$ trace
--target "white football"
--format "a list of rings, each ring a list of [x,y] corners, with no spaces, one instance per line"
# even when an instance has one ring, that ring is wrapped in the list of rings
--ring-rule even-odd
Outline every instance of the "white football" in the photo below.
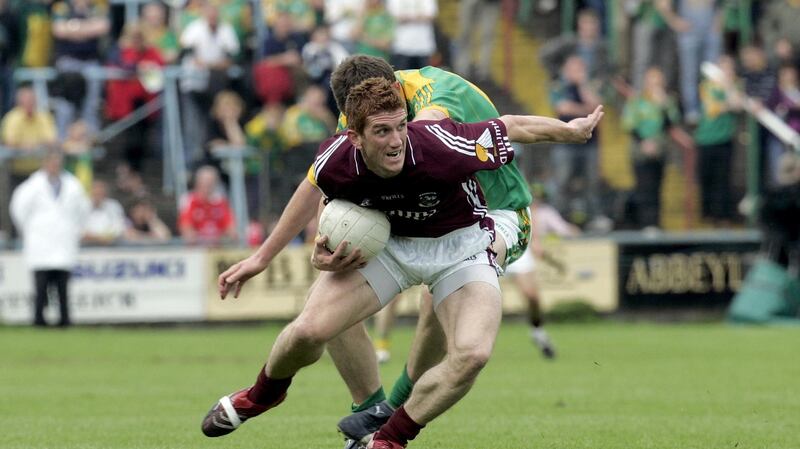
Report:
[[[321,213],[318,230],[319,234],[328,236],[327,248],[332,251],[343,241],[351,242],[344,253],[348,254],[355,248],[359,248],[366,259],[370,259],[383,250],[389,238],[390,230],[389,220],[381,211],[361,207],[349,201],[338,199],[334,199],[327,204]]]

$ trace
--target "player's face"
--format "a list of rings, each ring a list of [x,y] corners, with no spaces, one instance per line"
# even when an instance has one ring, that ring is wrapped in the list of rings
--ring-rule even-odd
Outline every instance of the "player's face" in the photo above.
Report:
[[[360,150],[368,168],[383,179],[395,176],[401,172],[404,165],[407,135],[407,114],[405,108],[391,112],[385,112],[373,115],[368,117],[363,134],[356,134],[354,143]]]

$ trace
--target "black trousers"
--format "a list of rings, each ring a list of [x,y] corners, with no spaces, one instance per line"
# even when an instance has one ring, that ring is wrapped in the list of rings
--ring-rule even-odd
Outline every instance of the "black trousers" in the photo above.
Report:
[[[732,219],[734,215],[733,193],[730,185],[733,149],[733,141],[720,144],[703,146],[699,146],[700,162],[700,176],[702,213],[704,217],[715,219]]]
[[[35,290],[34,325],[43,326],[47,324],[44,318],[44,310],[47,304],[50,289],[54,290],[58,297],[60,314],[60,320],[58,324],[61,326],[67,326],[71,324],[69,313],[69,308],[67,288],[70,272],[66,270],[34,270]]]
[[[655,226],[660,226],[661,188],[664,172],[665,160],[659,156],[658,158],[648,158],[635,161],[634,168],[636,183],[634,194],[637,213],[637,223],[640,227]]]

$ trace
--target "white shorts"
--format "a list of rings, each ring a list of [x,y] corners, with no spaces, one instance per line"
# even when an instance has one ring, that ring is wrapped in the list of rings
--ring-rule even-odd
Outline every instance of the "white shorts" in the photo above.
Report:
[[[520,257],[524,257],[524,253],[527,253],[527,248],[530,230],[530,223],[524,224],[520,222],[521,216],[518,211],[504,210],[489,210],[488,215],[494,220],[496,235],[503,239],[506,245],[506,261],[512,264]],[[530,217],[530,212],[528,208],[526,217]],[[521,236],[525,236],[524,242]]]
[[[534,271],[536,266],[536,260],[531,252],[531,251],[526,250],[520,258],[507,267],[506,266],[505,273],[508,274],[522,274],[529,273]]]
[[[480,281],[490,283],[500,290],[496,269],[490,256],[488,250],[492,240],[489,232],[481,229],[479,224],[475,224],[470,227],[454,231],[438,238],[420,238],[391,236],[385,248],[363,268],[359,270],[376,293],[382,305],[386,305],[400,292],[412,286],[422,284],[428,285],[434,297],[434,307],[446,297],[469,282]]]

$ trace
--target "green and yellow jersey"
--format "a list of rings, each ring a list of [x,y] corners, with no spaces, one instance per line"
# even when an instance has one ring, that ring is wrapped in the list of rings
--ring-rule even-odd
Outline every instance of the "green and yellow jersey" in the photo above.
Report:
[[[476,86],[458,75],[435,67],[428,66],[418,69],[396,71],[395,75],[400,83],[407,102],[410,121],[422,111],[428,109],[439,110],[452,120],[464,123],[477,122],[499,117],[499,113],[487,95]],[[516,210],[524,209],[530,205],[532,199],[526,182],[522,176],[515,161],[496,170],[479,171],[476,175],[490,209]],[[337,132],[346,128],[346,119],[342,113],[339,118]]]

